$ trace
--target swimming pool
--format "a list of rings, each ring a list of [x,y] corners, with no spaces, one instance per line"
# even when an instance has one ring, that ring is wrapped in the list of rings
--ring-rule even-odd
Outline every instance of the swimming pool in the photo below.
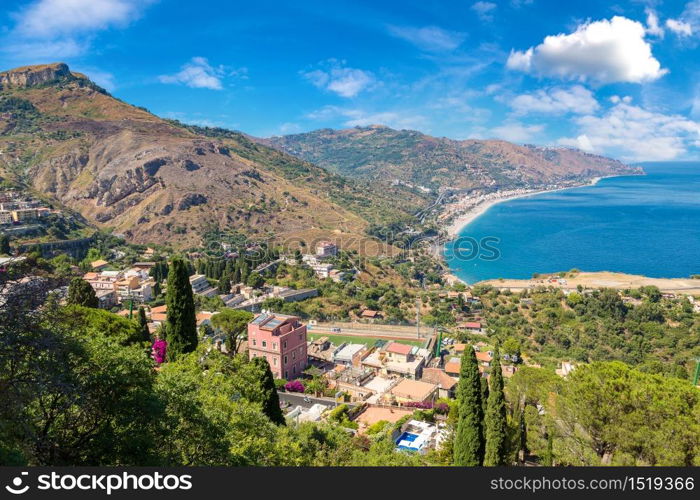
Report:
[[[420,450],[425,441],[417,438],[421,437],[417,434],[407,432],[403,432],[397,439],[396,442],[397,448],[400,449],[412,451],[416,451]]]

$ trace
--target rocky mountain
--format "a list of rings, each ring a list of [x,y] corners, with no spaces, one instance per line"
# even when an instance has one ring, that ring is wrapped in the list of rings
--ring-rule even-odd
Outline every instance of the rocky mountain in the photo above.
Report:
[[[348,241],[351,248],[364,237],[367,226],[406,217],[429,202],[429,197],[404,187],[387,185],[371,186],[341,177],[312,164],[249,140],[243,134],[219,129],[201,129],[166,120],[114,98],[83,75],[72,72],[62,63],[14,69],[0,73],[0,182],[17,185],[51,197],[78,212],[97,227],[108,228],[136,243],[169,242],[181,247],[200,245],[204,232],[235,231],[259,238],[312,240],[323,236]]]
[[[499,140],[455,140],[434,137],[412,130],[396,130],[380,125],[339,130],[323,129],[305,133],[263,139],[264,143],[343,175],[358,178],[402,181],[432,189],[447,187],[457,189],[532,187],[566,181],[583,181],[600,176],[639,173],[640,169],[632,168],[616,160],[566,148],[548,148],[518,145]]]

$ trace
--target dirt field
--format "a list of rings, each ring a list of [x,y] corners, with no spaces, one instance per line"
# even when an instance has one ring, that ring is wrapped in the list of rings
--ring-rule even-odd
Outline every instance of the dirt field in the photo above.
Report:
[[[651,278],[643,276],[608,272],[581,272],[572,276],[568,275],[563,279],[566,283],[551,282],[543,278],[518,280],[514,279],[498,280],[486,280],[478,284],[487,284],[502,289],[508,289],[515,291],[542,286],[551,286],[564,289],[576,289],[579,284],[586,288],[610,288],[623,289],[638,288],[642,286],[656,286],[664,293],[679,293],[700,296],[700,279],[680,278]]]

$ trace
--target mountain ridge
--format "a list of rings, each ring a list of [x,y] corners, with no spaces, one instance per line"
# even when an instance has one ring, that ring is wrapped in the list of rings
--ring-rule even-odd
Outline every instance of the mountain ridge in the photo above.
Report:
[[[188,126],[164,119],[114,98],[82,75],[71,72],[64,63],[42,65],[0,72],[0,152],[0,175],[2,179],[51,196],[64,205],[79,212],[96,226],[113,231],[136,243],[168,242],[179,247],[202,245],[202,235],[214,231],[235,231],[254,237],[274,240],[331,238],[341,241],[358,241],[366,236],[365,229],[383,218],[408,218],[413,208],[428,201],[406,189],[392,188],[391,192],[369,191],[360,183],[342,178],[319,167],[250,141],[240,133]]]
[[[344,129],[320,129],[309,132],[261,139],[262,143],[319,165],[337,173],[357,178],[376,179],[387,175],[398,181],[406,181],[433,189],[448,188],[459,189],[536,187],[545,184],[568,181],[585,181],[598,176],[633,174],[642,172],[617,160],[569,148],[518,145],[498,139],[482,140],[475,139],[457,140],[441,137],[433,137],[415,130],[397,130],[381,125]]]

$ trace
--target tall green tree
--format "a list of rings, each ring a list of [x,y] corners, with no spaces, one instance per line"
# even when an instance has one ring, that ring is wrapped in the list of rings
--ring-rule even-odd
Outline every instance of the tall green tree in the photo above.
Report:
[[[480,466],[484,460],[483,412],[481,398],[481,386],[479,370],[474,350],[471,346],[466,349],[461,361],[460,376],[457,388],[458,418],[453,448],[454,452],[454,464],[458,466]]]
[[[253,314],[245,311],[226,308],[214,315],[211,320],[213,326],[223,331],[226,335],[226,347],[229,354],[236,354],[247,332],[247,325],[253,318]]]
[[[268,416],[273,423],[280,425],[285,425],[285,419],[280,406],[279,397],[274,382],[274,378],[267,360],[263,357],[256,357],[251,362],[260,372],[260,378],[263,395],[261,401],[263,413]]]
[[[8,255],[11,253],[10,242],[9,238],[6,234],[2,233],[4,234],[0,234],[0,254],[3,254]]]
[[[194,351],[198,343],[195,308],[192,289],[189,280],[188,268],[186,262],[181,257],[175,257],[171,262],[168,277],[166,300],[167,310],[167,338],[168,344],[167,355],[170,360],[175,360],[179,355]]]
[[[484,466],[493,466],[508,465],[507,427],[505,397],[503,391],[503,377],[501,369],[499,348],[496,346],[491,367],[489,394],[484,424],[486,441],[484,461]]]
[[[77,305],[94,308],[98,308],[99,302],[94,290],[88,282],[79,277],[75,277],[70,282],[68,290],[67,303],[70,305]]]
[[[218,286],[218,291],[222,294],[228,294],[230,293],[231,285],[230,277],[228,274],[224,275],[223,275],[219,281]]]
[[[151,337],[146,316],[145,310],[143,306],[139,306],[138,317],[139,325],[143,341],[147,342],[151,342]]]

